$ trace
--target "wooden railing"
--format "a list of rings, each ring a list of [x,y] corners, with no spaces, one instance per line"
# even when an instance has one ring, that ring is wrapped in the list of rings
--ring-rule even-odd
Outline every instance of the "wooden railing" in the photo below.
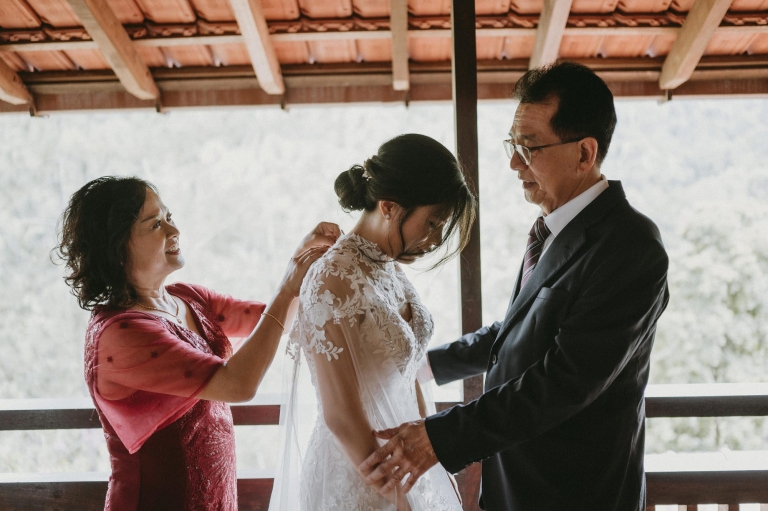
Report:
[[[752,470],[701,470],[694,466],[684,471],[651,471],[647,472],[648,510],[659,504],[674,504],[690,511],[696,509],[697,504],[725,504],[729,511],[739,510],[738,503],[765,503],[760,510],[768,511],[768,459],[762,466]],[[719,385],[677,385],[649,386],[646,398],[646,411],[648,418],[687,417],[768,416],[768,384],[723,384]],[[91,473],[66,474],[0,474],[0,510],[34,511],[51,509],[81,511],[102,510],[107,486],[107,474]],[[0,431],[100,428],[100,423],[89,399],[33,399],[29,400],[0,400]],[[268,475],[251,472],[238,473],[239,506],[241,510],[267,510],[273,480]],[[268,397],[260,396],[250,403],[231,406],[235,425],[277,425],[280,406]],[[454,403],[439,403],[439,410],[448,407]]]

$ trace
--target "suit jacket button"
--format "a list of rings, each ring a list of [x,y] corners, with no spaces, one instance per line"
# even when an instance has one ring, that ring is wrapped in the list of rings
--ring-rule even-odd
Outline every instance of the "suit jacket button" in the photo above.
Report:
[[[498,358],[496,354],[493,354],[491,358],[491,364],[494,365],[497,363],[498,359]]]

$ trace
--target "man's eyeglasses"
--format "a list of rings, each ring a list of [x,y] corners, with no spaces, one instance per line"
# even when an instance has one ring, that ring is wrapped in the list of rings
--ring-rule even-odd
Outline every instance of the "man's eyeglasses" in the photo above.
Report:
[[[555,146],[563,145],[577,142],[582,139],[579,139],[556,143],[532,147],[528,147],[523,145],[513,143],[511,139],[502,141],[507,155],[511,160],[516,152],[522,161],[526,166],[530,165],[532,158],[532,153],[533,151]]]

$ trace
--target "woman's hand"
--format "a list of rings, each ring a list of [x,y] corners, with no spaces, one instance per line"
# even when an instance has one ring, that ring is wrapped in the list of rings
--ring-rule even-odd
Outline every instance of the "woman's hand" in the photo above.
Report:
[[[324,246],[328,247],[334,244],[338,238],[342,234],[338,224],[327,222],[321,222],[308,234],[303,238],[294,254],[295,258],[308,249],[313,247]]]
[[[298,296],[304,278],[311,264],[321,257],[328,249],[329,245],[322,245],[309,248],[291,258],[291,260],[286,270],[279,290],[288,294],[293,298]]]

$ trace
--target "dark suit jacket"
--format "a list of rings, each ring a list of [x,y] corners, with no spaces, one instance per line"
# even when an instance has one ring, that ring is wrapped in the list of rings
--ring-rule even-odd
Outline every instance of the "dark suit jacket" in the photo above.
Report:
[[[557,235],[523,288],[511,302],[504,321],[466,335],[455,342],[430,351],[429,360],[438,385],[486,372],[485,392],[479,399],[426,418],[426,429],[440,463],[450,472],[457,472],[472,463],[482,460],[482,508],[491,511],[645,511],[644,452],[644,391],[648,380],[649,362],[657,321],[669,301],[666,280],[668,261],[656,224],[629,206],[619,181],[613,182]]]

